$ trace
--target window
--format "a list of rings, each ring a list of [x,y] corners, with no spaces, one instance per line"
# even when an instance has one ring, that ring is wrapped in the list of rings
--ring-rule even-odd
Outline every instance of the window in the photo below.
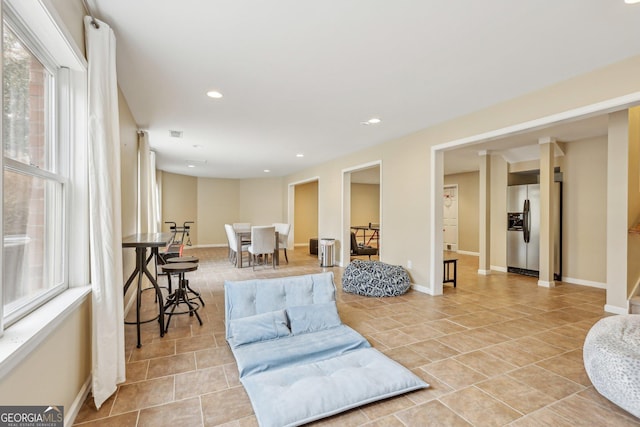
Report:
[[[46,51],[33,38],[9,13],[2,26],[3,38],[3,178],[3,275],[2,286],[3,318],[5,327],[32,311],[67,288],[65,221],[67,202],[67,176],[64,159],[68,153],[67,144],[60,140],[60,121],[65,116],[57,111],[68,87],[58,83],[58,75],[65,72],[48,58]]]

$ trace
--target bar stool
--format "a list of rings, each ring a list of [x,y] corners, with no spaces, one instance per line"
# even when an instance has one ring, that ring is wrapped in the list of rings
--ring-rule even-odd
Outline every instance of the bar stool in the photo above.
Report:
[[[197,270],[199,264],[193,263],[180,263],[174,262],[161,266],[163,271],[167,272],[169,277],[172,274],[178,274],[178,286],[176,290],[167,297],[164,309],[165,314],[168,318],[165,327],[165,332],[167,332],[169,327],[170,321],[172,316],[178,314],[184,314],[189,313],[190,317],[195,314],[201,326],[203,323],[197,311],[199,307],[199,303],[191,301],[188,297],[188,290],[185,282],[184,273]],[[183,303],[188,307],[185,310],[176,312],[176,308]]]
[[[169,263],[199,263],[199,258],[192,256],[183,256],[181,257],[177,257],[171,258],[166,261]],[[185,285],[187,292],[194,295],[194,297],[188,298],[191,300],[197,298],[200,302],[202,306],[206,306],[202,298],[200,293],[192,289],[189,285],[189,280],[185,279]],[[169,292],[171,292],[171,278],[169,273],[168,275],[168,280]]]

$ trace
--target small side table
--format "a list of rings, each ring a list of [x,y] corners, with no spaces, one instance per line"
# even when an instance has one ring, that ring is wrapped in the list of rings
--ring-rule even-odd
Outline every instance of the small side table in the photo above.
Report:
[[[444,259],[443,262],[443,283],[453,283],[454,289],[457,284],[457,259]]]

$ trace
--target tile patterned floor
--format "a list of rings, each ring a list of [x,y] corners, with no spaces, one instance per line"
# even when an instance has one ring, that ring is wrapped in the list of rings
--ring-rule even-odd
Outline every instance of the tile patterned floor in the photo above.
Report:
[[[477,276],[478,258],[459,255],[458,288],[445,286],[444,296],[433,297],[413,291],[399,297],[375,299],[343,293],[340,289],[341,268],[335,267],[339,311],[344,322],[363,334],[377,348],[404,365],[431,384],[429,388],[375,403],[314,423],[320,426],[518,426],[640,426],[640,421],[600,396],[591,385],[582,364],[582,345],[589,328],[604,315],[605,292],[599,289],[563,284],[553,289],[539,288],[533,278],[500,273],[484,276]],[[187,251],[200,257],[200,269],[188,275],[192,287],[202,291],[206,306],[199,309],[204,325],[186,315],[173,317],[169,332],[160,339],[156,322],[143,325],[142,348],[135,348],[135,326],[126,326],[127,382],[97,411],[89,396],[76,419],[77,426],[257,426],[248,397],[239,381],[234,359],[224,340],[224,308],[223,281],[305,274],[322,271],[316,259],[301,249],[289,252],[290,263],[277,268],[233,269],[226,259],[226,248],[206,248]],[[152,311],[154,302],[150,299],[143,306]]]

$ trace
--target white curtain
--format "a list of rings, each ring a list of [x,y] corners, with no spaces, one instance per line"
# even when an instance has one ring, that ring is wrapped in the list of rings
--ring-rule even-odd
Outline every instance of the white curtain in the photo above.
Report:
[[[124,321],[123,308],[123,284],[121,212],[120,152],[118,100],[115,58],[115,36],[108,25],[99,21],[99,29],[92,26],[90,17],[84,17],[89,80],[89,181],[90,203],[90,245],[92,296],[92,391],[97,409],[117,390],[117,384],[125,381]]]
[[[139,232],[144,233],[157,233],[160,229],[160,215],[158,189],[156,175],[156,163],[155,152],[150,150],[147,133],[142,131],[138,133],[139,179],[139,207],[138,211],[139,219]]]

